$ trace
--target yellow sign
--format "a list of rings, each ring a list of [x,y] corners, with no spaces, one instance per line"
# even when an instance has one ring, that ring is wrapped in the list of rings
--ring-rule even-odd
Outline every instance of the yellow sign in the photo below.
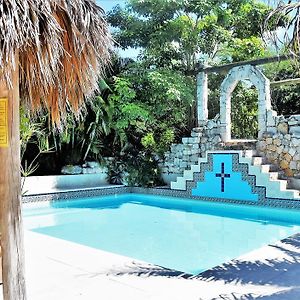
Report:
[[[6,98],[0,98],[0,147],[8,147],[8,99]]]

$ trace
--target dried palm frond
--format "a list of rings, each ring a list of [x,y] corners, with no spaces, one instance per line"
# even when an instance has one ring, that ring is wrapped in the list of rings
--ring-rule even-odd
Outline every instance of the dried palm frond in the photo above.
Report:
[[[92,0],[0,0],[0,76],[6,80],[7,84],[11,87],[11,72],[18,63],[20,67],[20,88],[21,98],[32,110],[37,110],[42,106],[48,108],[54,121],[59,123],[68,108],[76,112],[82,104],[85,97],[90,95],[97,87],[97,81],[99,77],[103,76],[105,67],[110,62],[110,52],[112,44],[112,40],[108,30],[108,26],[103,16],[105,12]],[[15,53],[19,53],[19,60],[15,61]]]
[[[298,1],[293,2],[289,0],[289,3],[280,2],[276,8],[271,12],[265,22],[265,28],[267,28],[270,22],[274,22],[275,17],[275,23],[284,29],[284,32],[281,31],[277,32],[269,32],[272,40],[277,47],[279,44],[279,48],[286,47],[296,56],[300,56],[300,2]],[[286,18],[284,21],[285,24],[282,24],[283,18],[284,15]]]

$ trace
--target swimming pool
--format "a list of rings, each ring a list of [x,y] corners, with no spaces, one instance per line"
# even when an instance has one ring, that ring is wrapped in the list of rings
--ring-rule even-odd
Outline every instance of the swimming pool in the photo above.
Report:
[[[220,264],[257,248],[280,240],[300,231],[300,212],[288,210],[272,209],[253,206],[245,206],[228,204],[212,203],[201,201],[137,194],[124,194],[119,195],[52,202],[42,202],[24,205],[24,220],[26,229],[43,234],[95,248],[123,255],[172,269],[192,274],[196,274]]]

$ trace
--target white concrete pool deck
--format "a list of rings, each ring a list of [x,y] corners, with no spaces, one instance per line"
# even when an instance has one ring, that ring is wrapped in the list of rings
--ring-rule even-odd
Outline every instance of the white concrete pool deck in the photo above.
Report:
[[[300,234],[271,246],[267,246],[252,252],[234,261],[206,272],[201,275],[187,278],[177,272],[173,272],[125,257],[76,244],[25,230],[26,270],[28,300],[75,300],[79,299],[84,300],[155,300],[220,300],[239,299],[296,300],[300,300]]]

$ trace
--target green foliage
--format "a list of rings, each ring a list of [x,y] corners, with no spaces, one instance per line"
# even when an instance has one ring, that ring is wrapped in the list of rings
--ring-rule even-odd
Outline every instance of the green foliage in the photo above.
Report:
[[[202,57],[215,58],[218,53],[226,48],[227,42],[231,47],[237,43],[244,45],[249,44],[254,52],[258,40],[261,48],[260,31],[261,25],[270,11],[270,7],[252,0],[209,0],[201,1],[193,0],[189,1],[183,0],[172,1],[168,0],[129,0],[125,8],[115,7],[108,15],[108,20],[116,29],[115,38],[122,48],[139,47],[143,49],[142,54],[144,61],[151,65],[179,69],[186,71],[194,69],[198,59]]]
[[[294,85],[285,85],[273,87],[271,89],[271,97],[273,108],[280,114],[285,115],[300,114],[300,94],[299,83]],[[299,65],[294,63],[293,61],[283,61],[283,62],[271,64],[264,67],[264,72],[268,78],[272,81],[278,81],[287,79],[298,78],[300,77]]]
[[[127,173],[126,179],[128,186],[133,186],[152,187],[161,184],[160,173],[158,165],[158,162],[154,156],[150,152],[146,151],[141,151],[136,155],[130,157],[127,161],[125,168]]]
[[[244,84],[240,83],[236,88],[233,93],[231,109],[232,127],[231,131],[232,135],[232,138],[239,139],[257,139],[258,127],[257,115],[258,109],[258,95],[257,90],[253,87],[249,87],[249,83]],[[253,101],[254,98],[257,101]]]
[[[173,128],[178,133],[182,133],[192,126],[194,120],[189,118],[191,115],[192,106],[195,100],[195,81],[178,71],[165,69],[145,70],[143,69],[143,65],[136,65],[129,72],[127,71],[124,75],[131,81],[133,86],[136,91],[136,99],[147,106],[150,113],[160,124],[152,124],[161,128]],[[191,124],[186,121],[190,120]]]
[[[152,133],[148,133],[142,138],[141,142],[144,148],[148,150],[154,150],[154,152],[157,148],[157,144],[154,138],[154,134],[151,132]]]
[[[232,41],[230,41],[224,51],[225,55],[225,57],[230,58],[230,61],[240,61],[249,59],[260,58],[266,55],[267,52],[264,44],[260,38],[253,36],[252,37],[241,39],[237,38]]]
[[[141,133],[145,131],[147,127],[147,123],[150,121],[151,117],[148,111],[142,103],[134,102],[136,96],[136,92],[132,87],[132,83],[127,79],[120,77],[114,77],[114,83],[112,89],[113,93],[109,96],[109,100],[113,108],[113,114],[112,118],[111,127],[114,131],[115,135],[114,140],[115,143],[119,143],[122,148],[130,141],[131,132],[136,133],[134,132]]]
[[[81,153],[84,149],[84,154],[82,160],[85,161],[88,156],[93,159],[97,160],[101,160],[101,150],[104,146],[101,141],[103,136],[107,136],[110,133],[111,129],[109,125],[111,121],[113,112],[112,106],[99,95],[97,95],[90,104],[90,107],[94,115],[94,119],[88,124],[84,127],[87,127],[84,138],[81,145]]]
[[[173,143],[175,139],[175,135],[174,130],[170,129],[166,129],[162,134],[160,140],[158,151],[158,153],[162,153],[166,152],[169,148],[171,144],[172,143]]]
[[[124,164],[123,162],[116,159],[115,159],[112,161],[107,165],[108,169],[107,178],[108,176],[108,182],[111,184],[121,184],[123,183],[124,171]]]
[[[20,169],[22,177],[22,182],[21,186],[22,194],[24,194],[28,191],[23,191],[23,188],[26,178],[31,175],[38,170],[39,166],[39,160],[41,156],[47,153],[53,152],[49,145],[48,137],[44,133],[41,123],[38,123],[35,119],[31,117],[28,111],[22,106],[20,108],[20,148],[21,164]],[[37,151],[30,157],[26,157],[25,154],[28,147],[34,145]]]
[[[115,134],[114,141],[124,147],[129,144],[133,144],[139,148],[144,145],[141,141],[143,137],[150,138],[151,134],[153,135],[153,151],[162,152],[162,147],[167,148],[174,139],[174,132],[183,133],[187,128],[187,121],[194,98],[194,83],[191,79],[187,78],[178,72],[172,72],[169,70],[152,70],[146,71],[142,69],[142,66],[134,65],[131,69],[126,71],[122,77],[115,77],[112,89],[113,93],[109,97],[114,109],[111,126]],[[163,144],[159,141],[164,139]]]
[[[174,130],[170,129],[167,129],[158,136],[159,140],[157,141],[155,140],[153,132],[148,133],[141,139],[141,143],[146,150],[152,152],[152,153],[156,153],[162,156],[169,148],[170,146],[173,142],[175,138]]]
[[[203,1],[169,0],[129,0],[125,8],[115,7],[108,15],[108,21],[116,28],[115,37],[123,49],[131,47],[141,47],[140,63],[130,67],[122,76],[132,82],[132,87],[136,93],[135,101],[149,104],[149,111],[154,120],[159,119],[161,123],[159,127],[146,131],[143,137],[142,145],[160,154],[164,148],[159,146],[162,135],[168,129],[173,130],[174,135],[173,140],[187,133],[195,124],[195,90],[190,102],[186,101],[181,103],[175,98],[189,99],[189,95],[183,96],[186,84],[182,84],[182,74],[188,74],[195,69],[198,62],[205,61],[211,64],[217,64],[263,57],[269,54],[262,39],[261,26],[269,12],[271,7],[253,0],[207,0]],[[232,98],[233,106],[233,136],[244,138],[256,137],[257,129],[256,113],[257,93],[241,85]],[[210,117],[214,117],[219,111],[219,88],[224,75],[211,74],[209,84],[210,92],[209,97]],[[274,30],[282,23],[283,17],[276,14],[276,22],[269,22],[268,30]],[[187,86],[195,88],[195,83],[192,78]],[[239,111],[242,117],[238,119]],[[165,145],[166,149],[171,142]],[[181,84],[177,85],[177,79]]]
[[[187,121],[194,98],[194,82],[179,72],[173,72],[164,69],[144,70],[142,65],[134,64],[119,77],[115,77],[111,88],[112,92],[109,96],[109,100],[114,109],[111,124],[110,124],[113,143],[111,146],[112,151],[109,155],[116,157],[124,164],[123,171],[128,173],[127,179],[130,185],[137,185],[150,186],[155,182],[160,182],[156,159],[153,158],[156,154],[161,155],[167,150],[176,137],[175,132],[180,136],[187,128]],[[121,174],[118,170],[109,176],[114,178],[115,174]],[[144,176],[140,172],[147,169]]]
[[[21,110],[20,130],[21,134],[21,145],[22,163],[25,174],[59,174],[62,166],[70,164],[80,164],[87,160],[96,160],[100,161],[102,158],[102,151],[105,146],[103,143],[104,138],[110,134],[110,126],[112,115],[112,107],[107,98],[103,97],[99,94],[91,99],[87,105],[86,110],[81,115],[76,116],[70,111],[61,129],[53,128],[51,125],[48,114],[40,114],[40,116],[34,119]],[[99,81],[99,89],[103,91],[109,90],[109,86],[103,81]],[[34,162],[34,165],[28,161]],[[26,172],[26,165],[28,170]]]
[[[140,151],[133,152],[127,152],[120,156],[115,156],[114,159],[109,162],[107,166],[108,168],[108,181],[112,184],[125,184],[129,186],[133,186],[152,187],[158,185],[162,183],[159,170],[157,158],[149,151]]]
[[[20,109],[20,134],[21,154],[21,158],[23,157],[26,150],[28,144],[32,139],[35,136],[39,136],[41,139],[43,136],[41,126],[42,125],[31,120],[29,113],[25,109],[25,108],[21,106]]]

